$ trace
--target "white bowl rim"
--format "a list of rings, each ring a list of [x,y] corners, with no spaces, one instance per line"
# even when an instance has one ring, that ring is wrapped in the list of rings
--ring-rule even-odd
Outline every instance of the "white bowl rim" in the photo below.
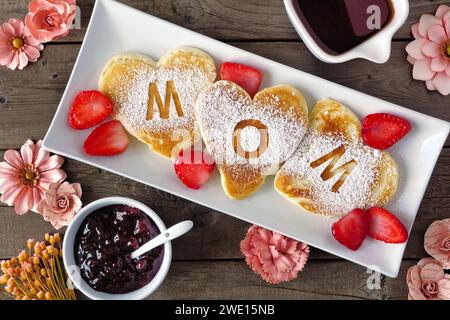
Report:
[[[391,43],[393,35],[398,31],[407,20],[409,13],[409,0],[392,0],[391,2],[394,8],[394,16],[388,24],[371,37],[355,47],[341,54],[335,55],[328,54],[320,47],[312,37],[301,20],[296,11],[295,4],[296,0],[284,0],[284,4],[289,18],[295,29],[309,50],[319,59],[325,62],[332,63],[341,63],[358,58],[362,58],[377,63],[384,63],[389,60],[391,52]]]
[[[88,215],[94,211],[100,208],[111,205],[126,205],[140,209],[154,221],[161,233],[166,230],[166,226],[158,215],[150,208],[141,202],[125,197],[106,197],[92,202],[80,210],[71,222],[65,233],[63,245],[63,259],[65,268],[70,280],[74,283],[75,287],[88,297],[95,300],[141,300],[152,294],[161,284],[164,280],[170,268],[172,257],[172,248],[170,240],[164,244],[164,254],[162,263],[158,271],[153,279],[148,284],[141,288],[131,292],[122,294],[112,294],[94,290],[79,274],[79,268],[76,266],[74,254],[74,240],[81,224]]]

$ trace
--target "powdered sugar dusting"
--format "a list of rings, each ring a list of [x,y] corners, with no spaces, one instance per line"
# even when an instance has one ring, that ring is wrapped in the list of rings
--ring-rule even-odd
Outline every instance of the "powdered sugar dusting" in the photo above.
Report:
[[[176,66],[166,67],[163,66],[158,69],[139,67],[119,76],[124,77],[115,82],[117,85],[113,89],[116,98],[115,105],[114,114],[131,133],[135,134],[143,130],[150,132],[159,132],[163,133],[172,131],[176,129],[186,129],[194,131],[196,126],[195,122],[194,105],[198,93],[212,83],[203,70],[194,66],[184,68]],[[183,116],[178,115],[172,98],[170,104],[169,119],[161,119],[157,103],[154,101],[153,117],[150,121],[146,119],[148,109],[149,89],[149,84],[156,81],[163,105],[166,95],[166,83],[172,80],[179,96],[183,112]],[[127,83],[124,87],[123,83]]]
[[[299,120],[293,109],[283,112],[277,105],[277,97],[258,102],[258,105],[245,95],[234,85],[219,81],[201,93],[198,98],[196,105],[196,116],[201,128],[203,138],[210,153],[218,164],[237,165],[244,165],[248,164],[266,174],[270,174],[277,170],[280,164],[291,156],[302,139],[306,131],[306,124]],[[258,120],[267,127],[268,139],[268,147],[259,157],[248,159],[236,153],[233,147],[233,135],[236,125],[244,120]],[[248,129],[241,131],[241,143],[243,150],[252,151],[259,146],[260,136],[258,129],[247,127]]]
[[[284,165],[281,169],[280,173],[294,176],[305,185],[310,188],[311,200],[316,211],[323,214],[332,215],[337,215],[344,214],[355,208],[365,208],[374,204],[377,200],[373,198],[371,186],[377,181],[378,168],[382,156],[381,152],[366,146],[361,143],[350,142],[342,137],[309,132],[295,153]],[[341,175],[340,172],[325,182],[320,176],[333,159],[330,159],[314,169],[311,167],[311,163],[319,159],[340,146],[345,146],[345,152],[335,165],[334,168],[338,168],[348,162],[354,160],[357,164],[336,193],[332,191],[332,187],[339,179]]]
[[[261,139],[259,130],[255,127],[251,126],[246,126],[248,127],[243,128],[240,134],[241,138],[240,142],[242,147],[244,151],[252,152],[256,150],[259,146],[261,142]]]

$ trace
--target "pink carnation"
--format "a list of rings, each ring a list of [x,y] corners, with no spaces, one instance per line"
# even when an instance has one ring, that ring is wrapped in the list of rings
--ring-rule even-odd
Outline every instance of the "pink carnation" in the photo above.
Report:
[[[75,17],[76,11],[75,0],[32,0],[28,6],[29,12],[25,17],[25,23],[33,36],[43,43],[68,34]]]
[[[81,186],[77,183],[71,184],[67,182],[62,183],[58,182],[50,185],[49,189],[45,193],[43,200],[39,204],[37,208],[37,212],[41,213],[46,221],[50,221],[55,228],[55,229],[59,229],[64,226],[68,225],[75,215],[82,207],[82,203],[80,199],[82,194]]]
[[[425,234],[424,246],[426,251],[434,258],[439,261],[442,265],[444,269],[450,269],[450,219],[443,219],[445,220],[436,221],[431,224],[427,230]]]
[[[419,23],[412,25],[411,29],[415,40],[407,45],[406,50],[408,53],[408,61],[414,65],[413,70],[413,79],[425,81],[426,85],[429,90],[436,90],[443,95],[450,95],[450,7],[443,5],[438,7],[435,15],[425,14],[421,16]]]
[[[269,283],[274,284],[295,279],[298,273],[303,269],[309,254],[309,247],[305,244],[282,235],[255,225],[248,229],[246,237],[241,243],[241,251],[244,256],[249,267],[255,272],[261,275],[262,278]]]
[[[408,269],[407,276],[407,283],[409,290],[408,300],[450,300],[450,275],[445,273],[439,261],[431,258],[423,258],[415,265]]]

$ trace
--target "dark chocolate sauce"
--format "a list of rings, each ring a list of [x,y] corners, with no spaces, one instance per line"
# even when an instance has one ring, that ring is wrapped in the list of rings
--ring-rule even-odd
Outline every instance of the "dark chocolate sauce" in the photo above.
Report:
[[[153,221],[144,213],[138,209],[123,205],[112,205],[97,210],[91,213],[82,223],[75,239],[74,253],[77,264],[80,268],[82,278],[95,290],[115,294],[127,293],[138,289],[149,283],[154,277],[162,264],[164,248],[160,246],[141,256],[137,259],[131,259],[131,252],[158,235],[160,231]]]
[[[323,50],[329,54],[335,55],[343,53],[357,46],[372,36],[388,24],[394,12],[392,7],[391,0],[297,0],[296,6],[297,12],[301,20],[314,40]]]

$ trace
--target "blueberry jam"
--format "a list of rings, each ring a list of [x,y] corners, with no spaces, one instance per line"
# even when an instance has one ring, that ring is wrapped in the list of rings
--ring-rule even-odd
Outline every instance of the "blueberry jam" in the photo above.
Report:
[[[145,254],[141,255],[138,259],[131,259],[131,252],[158,235],[160,232],[154,221],[139,209],[123,205],[112,205],[97,210],[91,213],[82,223],[75,239],[74,255],[81,272],[82,277],[94,290],[116,294],[127,293],[138,289],[149,283],[154,277],[161,266],[163,258],[163,246],[158,247]]]

